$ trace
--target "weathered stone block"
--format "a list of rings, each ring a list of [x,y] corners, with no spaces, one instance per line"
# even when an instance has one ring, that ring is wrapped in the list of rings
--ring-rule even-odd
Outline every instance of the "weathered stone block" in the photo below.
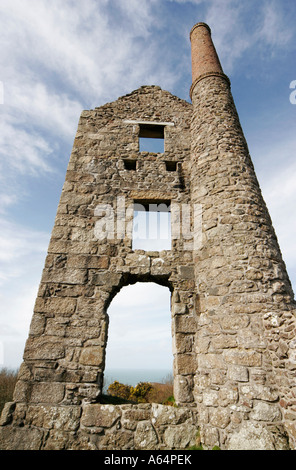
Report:
[[[49,318],[48,320],[47,318],[45,333],[50,336],[53,336],[64,337],[66,332],[67,324],[69,320],[66,318],[53,319]]]
[[[63,343],[57,337],[53,336],[42,336],[40,337],[29,337],[26,343],[24,354],[24,359],[33,360],[56,360],[65,357],[65,348]]]
[[[175,336],[175,352],[182,353],[189,353],[193,352],[193,347],[194,339],[192,335],[183,334],[178,332]]]
[[[30,326],[29,334],[32,336],[40,336],[44,331],[46,323],[46,319],[45,316],[36,314],[33,316]]]
[[[74,314],[76,307],[76,299],[70,298],[62,298],[58,297],[48,298],[41,298],[39,297],[36,299],[34,311],[38,313],[45,313],[51,315],[59,314],[68,316]]]
[[[239,431],[232,434],[229,440],[227,447],[228,450],[275,450],[274,440],[272,435],[265,427],[260,424],[249,422],[247,421],[243,423]]]
[[[101,318],[105,317],[103,308],[104,310],[105,303],[104,299],[98,298],[89,298],[81,297],[78,299],[77,308],[77,312],[80,317],[85,318],[93,318],[93,317],[97,318],[101,317]]]
[[[152,418],[151,420],[153,425],[157,428],[161,426],[168,425],[168,424],[173,425],[178,425],[191,420],[191,412],[188,408],[181,409],[183,408],[176,408],[168,406],[157,404],[152,404],[151,408],[151,412]]]
[[[245,395],[248,398],[268,401],[273,402],[277,400],[278,400],[279,396],[277,390],[269,386],[253,383],[255,384],[249,384],[241,385],[240,390],[241,394]]]
[[[131,450],[135,449],[134,439],[134,435],[131,431],[125,430],[114,430],[103,436],[99,439],[97,444],[96,449],[113,451],[116,450]]]
[[[111,405],[88,404],[84,407],[81,420],[81,424],[86,427],[98,427],[111,428],[115,423],[121,416],[121,412],[119,408],[115,406]]]
[[[221,317],[220,321],[221,327],[224,330],[234,331],[235,332],[242,329],[247,327],[249,324],[250,320],[248,316],[246,315],[233,315],[229,314],[231,315],[226,315],[222,317]],[[244,312],[245,306],[243,304],[242,308]]]
[[[108,269],[109,265],[109,257],[107,256],[92,256],[88,258],[87,263],[87,267],[90,269]]]
[[[228,351],[224,351],[223,355],[227,363],[232,364],[245,366],[256,367],[260,367],[262,363],[262,354],[255,351],[250,351],[230,350],[226,350]]]
[[[180,266],[179,269],[180,275],[182,279],[195,279],[194,266]]]
[[[10,423],[11,422],[13,413],[15,409],[15,403],[13,402],[8,402],[4,405],[3,410],[0,419],[0,426],[4,426]]]
[[[129,254],[126,256],[125,263],[128,266],[142,267],[146,267],[149,268],[151,263],[151,260],[149,256],[135,253],[136,254]]]
[[[223,358],[222,354],[215,354],[209,353],[207,354],[200,354],[197,359],[198,363],[198,368],[199,370],[204,369],[214,369],[214,368],[223,370],[227,368],[226,364]]]
[[[250,414],[250,418],[251,418],[256,421],[265,421],[270,422],[281,421],[282,415],[279,408],[278,404],[272,404],[263,402],[259,402],[255,403],[253,409]]]
[[[218,335],[213,337],[211,341],[211,344],[212,348],[217,349],[223,349],[234,348],[237,346],[237,342],[236,338],[232,335],[228,335],[224,334],[225,335]]]
[[[196,437],[198,430],[196,426],[189,424],[183,424],[177,427],[173,426],[167,426],[167,427],[164,433],[164,438],[165,442],[170,449],[180,449],[182,450],[194,445],[196,440]]]
[[[40,450],[44,434],[42,430],[34,428],[26,427],[13,427],[9,426],[0,428],[0,449],[7,450],[35,450]]]
[[[213,390],[209,389],[209,390],[203,392],[203,405],[213,407],[213,406],[215,407],[219,405],[219,391],[217,390]]]
[[[172,314],[178,315],[187,313],[187,306],[182,304],[174,304],[172,310]]]
[[[35,383],[32,388],[31,397],[31,402],[39,404],[42,403],[47,403],[54,404],[59,403],[63,400],[65,392],[65,388],[64,384],[51,382],[49,383]]]
[[[218,408],[210,410],[210,424],[218,428],[222,428],[223,429],[227,427],[230,422],[230,412],[228,408],[222,408],[218,407]]]
[[[108,272],[105,272],[101,273],[93,273],[92,281],[92,284],[99,286],[109,286],[107,287],[117,286],[120,282],[121,278],[121,274]]]
[[[196,330],[196,319],[187,315],[177,315],[176,317],[175,315],[173,322],[174,328],[176,333],[194,333]]]
[[[249,378],[249,373],[247,368],[243,366],[230,365],[228,369],[228,373],[229,379],[234,381],[241,382],[248,382]]]
[[[134,441],[136,450],[137,449],[144,450],[154,449],[158,442],[158,438],[154,428],[152,425],[149,421],[143,421],[138,423],[135,433]]]
[[[140,408],[137,406],[130,406],[126,409],[123,410],[123,418],[127,420],[135,422],[145,420],[149,420],[150,418],[151,413],[151,409],[150,405],[146,405],[145,408]]]
[[[178,403],[190,403],[194,401],[192,388],[192,380],[191,380],[187,377],[181,375],[177,375],[175,378],[174,385],[174,394],[175,398]]]
[[[190,374],[194,374],[196,371],[197,366],[196,362],[196,358],[195,355],[191,354],[177,354],[175,357],[175,363],[178,374],[183,374],[185,375]]]
[[[68,268],[56,269],[48,270],[45,268],[42,275],[42,282],[59,282],[69,284],[85,284],[87,277],[87,270],[83,269],[76,269]]]
[[[100,346],[95,346],[91,347],[91,346],[83,349],[80,356],[79,362],[83,365],[101,367],[103,363],[104,353],[104,349]]]
[[[30,424],[36,427],[41,427],[49,430],[52,429],[61,429],[66,432],[75,431],[79,428],[80,422],[81,411],[81,407],[77,406],[61,406],[57,407],[46,405],[41,406],[37,405],[35,406],[29,406],[27,413],[27,419]]]

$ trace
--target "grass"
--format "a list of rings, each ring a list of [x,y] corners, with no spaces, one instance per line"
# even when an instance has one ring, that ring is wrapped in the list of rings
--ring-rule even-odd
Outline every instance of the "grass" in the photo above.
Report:
[[[17,378],[17,371],[12,371],[5,368],[4,368],[0,370],[0,413],[1,413],[3,409],[6,402],[12,401],[13,395],[14,390]]]
[[[187,450],[204,450],[203,446],[201,442],[200,430],[199,429],[196,435],[196,441],[195,445],[188,447]],[[210,450],[221,450],[219,446],[215,446]]]

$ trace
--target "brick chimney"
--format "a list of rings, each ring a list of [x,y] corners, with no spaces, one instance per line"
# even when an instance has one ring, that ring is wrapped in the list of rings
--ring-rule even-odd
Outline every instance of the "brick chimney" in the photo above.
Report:
[[[211,36],[211,30],[209,26],[203,22],[199,22],[193,26],[190,33],[192,64],[192,84],[190,92],[190,96],[192,96],[192,92],[194,87],[199,80],[207,76],[221,76],[229,81],[228,77],[224,73],[214,45]]]

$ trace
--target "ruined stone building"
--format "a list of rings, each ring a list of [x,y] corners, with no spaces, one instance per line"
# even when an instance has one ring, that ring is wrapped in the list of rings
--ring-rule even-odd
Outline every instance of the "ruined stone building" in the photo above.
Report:
[[[294,297],[272,224],[260,190],[232,97],[229,78],[224,74],[211,39],[210,28],[202,22],[191,29],[192,69],[191,104],[156,86],[144,86],[117,100],[81,114],[52,233],[23,359],[12,403],[6,404],[1,417],[0,448],[6,449],[183,449],[194,444],[198,433],[205,450],[218,446],[223,449],[296,449],[296,330]],[[108,332],[108,305],[123,286],[146,281],[154,282],[168,287],[171,292],[171,314],[174,361],[174,395],[178,407],[150,404],[105,405],[100,403]],[[133,214],[137,203],[145,210],[162,204],[171,215],[171,248],[160,251],[133,249]],[[164,151],[160,153],[138,151],[140,137],[157,138],[164,142]]]

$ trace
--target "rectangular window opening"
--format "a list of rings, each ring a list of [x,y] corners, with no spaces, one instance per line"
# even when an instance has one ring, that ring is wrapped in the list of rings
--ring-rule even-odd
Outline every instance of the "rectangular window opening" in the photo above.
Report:
[[[127,170],[131,171],[135,171],[137,166],[137,161],[135,160],[124,160],[124,168]]]
[[[150,124],[139,124],[140,129],[139,132],[139,152],[160,153],[164,153],[164,125]]]
[[[165,163],[166,167],[166,171],[170,172],[174,172],[177,171],[177,162],[175,161],[166,161]]]
[[[171,218],[170,201],[134,201],[133,235],[132,245],[132,249],[141,249],[147,251],[154,251],[171,250]]]

